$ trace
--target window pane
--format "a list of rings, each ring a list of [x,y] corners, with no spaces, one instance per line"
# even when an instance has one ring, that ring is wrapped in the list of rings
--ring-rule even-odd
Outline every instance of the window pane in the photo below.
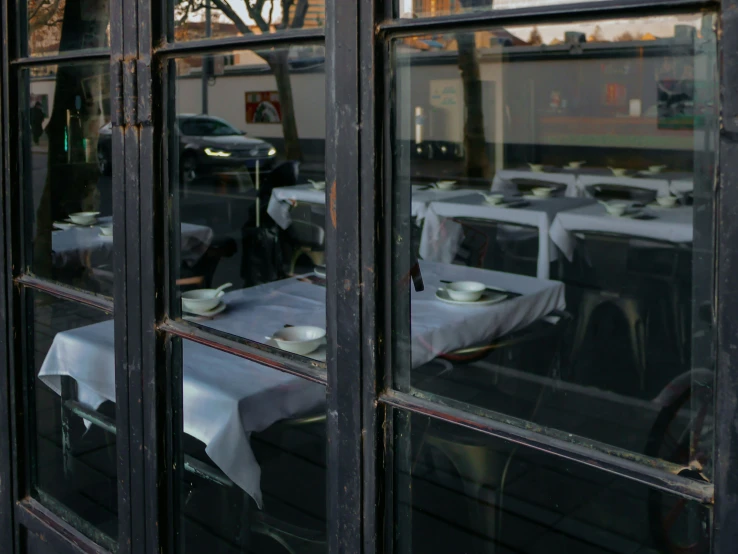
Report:
[[[183,416],[184,493],[185,548],[187,552],[282,552],[282,541],[290,546],[287,552],[326,552],[326,469],[325,390],[322,386],[192,342],[176,340],[176,351],[183,361]]]
[[[396,453],[395,532],[398,552],[537,553],[589,553],[616,552],[642,553],[709,552],[710,511],[706,506],[591,468],[421,416],[398,414],[395,419]]]
[[[637,452],[696,467],[711,475],[713,381],[712,278],[712,197],[717,129],[714,18],[709,16],[666,17],[607,23],[610,35],[618,40],[590,41],[592,29],[605,29],[605,22],[571,25],[581,39],[558,46],[490,45],[488,38],[498,32],[521,37],[529,31],[515,28],[445,36],[458,46],[447,52],[430,52],[403,38],[394,43],[396,89],[393,198],[395,295],[394,316],[395,388],[447,397]],[[405,284],[417,258],[425,290],[420,292]]]
[[[107,63],[87,63],[40,67],[21,71],[21,143],[23,170],[23,199],[26,222],[24,230],[24,246],[25,262],[36,275],[88,290],[112,296],[112,210],[110,98],[109,67]]]
[[[277,346],[324,361],[325,297],[325,186],[324,165],[325,109],[324,104],[325,78],[322,49],[312,47],[262,51],[239,51],[229,54],[236,64],[233,71],[211,79],[203,79],[201,68],[209,59],[201,57],[176,60],[175,97],[169,116],[169,153],[173,212],[177,225],[171,253],[178,294],[173,309],[176,315],[184,306],[184,317],[228,333]],[[198,299],[198,289],[212,289],[230,283],[223,298]],[[280,344],[270,337],[276,334],[286,340]]]
[[[22,40],[21,48],[30,55],[47,56],[77,50],[99,50],[109,47],[109,0],[28,0],[24,2],[18,2],[21,20],[27,22],[27,39]]]
[[[436,17],[483,11],[539,7],[580,3],[587,0],[395,0],[395,7],[400,18],[429,17]]]
[[[174,0],[173,5],[173,25],[175,41],[183,41],[254,34],[283,33],[301,29],[314,29],[323,28],[325,24],[325,0]],[[213,68],[216,72],[229,64],[228,59],[215,58]]]
[[[28,320],[21,328],[26,328],[24,358],[27,367],[32,416],[29,420],[33,496],[92,538],[110,548],[117,534],[117,465],[115,434],[105,430],[105,422],[115,426],[115,396],[113,330],[112,316],[97,310],[28,290]]]

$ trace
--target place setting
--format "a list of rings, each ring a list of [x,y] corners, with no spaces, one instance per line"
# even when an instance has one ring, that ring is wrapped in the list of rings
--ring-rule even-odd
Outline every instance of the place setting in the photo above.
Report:
[[[480,193],[484,198],[485,204],[500,208],[518,208],[528,206],[529,202],[525,197],[521,198],[520,197],[508,198],[504,194],[496,193],[488,194],[484,193]]]
[[[616,218],[647,220],[656,219],[656,217],[643,211],[644,205],[631,202],[619,201],[598,201],[604,208],[608,216]]]
[[[440,280],[444,286],[437,288],[435,295],[437,299],[445,303],[454,305],[477,306],[489,306],[520,295],[515,293],[494,287],[488,286],[483,283],[474,281],[448,281]]]
[[[227,305],[222,299],[225,294],[225,289],[230,288],[233,283],[226,283],[214,289],[208,288],[190,290],[181,294],[182,310],[188,315],[183,315],[183,320],[194,321],[212,319],[221,313],[226,310]]]
[[[325,362],[327,353],[326,331],[323,327],[305,325],[295,326],[287,324],[283,328],[278,330],[270,336],[265,337],[267,345],[295,354],[308,357],[318,361]]]

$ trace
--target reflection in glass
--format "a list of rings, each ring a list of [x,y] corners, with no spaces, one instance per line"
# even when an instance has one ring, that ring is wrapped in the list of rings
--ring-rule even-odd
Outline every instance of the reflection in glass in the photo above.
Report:
[[[110,93],[109,68],[107,63],[53,65],[53,71],[38,75],[32,70],[21,71],[22,93],[21,129],[24,184],[24,201],[28,224],[24,231],[26,260],[35,274],[92,291],[112,295],[112,227]]]
[[[280,33],[301,29],[317,29],[325,26],[325,0],[174,0],[173,5],[173,18],[174,40],[183,41],[253,34]],[[219,66],[222,71],[223,64],[229,65],[229,56],[216,56],[210,68],[211,74],[217,74]]]
[[[29,0],[25,2],[19,2],[21,13],[27,23],[28,43],[21,45],[33,56],[47,56],[77,50],[96,50],[108,47],[110,42],[109,7],[109,0]],[[53,73],[53,68],[44,68],[46,72]]]
[[[173,239],[174,271],[179,294],[172,309],[203,325],[325,362],[325,301],[325,177],[324,173],[325,123],[325,79],[323,50],[311,46],[264,52],[238,51],[229,54],[236,65],[223,75],[211,78],[201,70],[208,58],[198,57],[175,60],[169,68],[177,74],[174,100],[169,115],[169,154],[173,211],[182,231]],[[277,70],[269,60],[282,59]],[[217,287],[228,285],[221,298]]]
[[[396,417],[403,431],[395,440],[395,451],[404,453],[396,467],[395,503],[398,552],[547,553],[655,552],[666,554],[674,552],[709,552],[710,511],[707,507],[583,465],[579,465],[462,428],[423,417],[403,415]]]
[[[456,15],[483,11],[540,7],[568,4],[575,4],[586,0],[395,0],[395,8],[400,18],[433,17]]]
[[[115,386],[112,315],[43,294],[28,291],[31,307],[28,316],[25,353],[34,417],[30,422],[34,467],[32,478],[34,496],[86,534],[110,548],[117,534],[117,464],[115,434],[108,431],[115,422]]]
[[[189,341],[178,341],[183,371],[184,487],[185,544],[187,552],[281,552],[286,543],[289,552],[326,551],[326,480],[325,387]]]
[[[394,280],[404,284],[418,257],[424,292],[397,285],[394,291],[395,386],[403,391],[433,393],[637,452],[698,468],[708,479],[711,473],[713,373],[711,209],[717,128],[714,17],[684,16],[627,21],[582,23],[539,29],[541,36],[557,33],[559,43],[545,46],[526,40],[528,29],[514,27],[437,37],[438,49],[421,48],[415,38],[395,40],[394,218]],[[489,38],[504,35],[511,39],[503,45]]]

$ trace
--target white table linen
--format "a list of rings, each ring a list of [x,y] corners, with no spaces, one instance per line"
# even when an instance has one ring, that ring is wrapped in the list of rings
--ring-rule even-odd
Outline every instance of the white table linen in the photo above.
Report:
[[[455,257],[463,237],[463,230],[461,225],[449,218],[464,217],[482,219],[529,226],[537,228],[539,241],[537,275],[541,280],[549,277],[550,263],[557,259],[557,250],[549,238],[549,229],[555,215],[562,210],[572,209],[595,202],[591,199],[558,197],[542,199],[531,199],[526,207],[508,208],[488,204],[480,193],[467,196],[431,203],[427,212],[421,238],[419,254],[423,260],[451,263]]]
[[[302,202],[325,205],[326,199],[325,191],[317,191],[310,185],[299,185],[290,187],[281,187],[273,189],[267,208],[267,212],[282,229],[288,229],[292,222],[290,210],[297,202]],[[451,198],[469,193],[469,189],[456,188],[449,190],[442,190],[419,185],[412,185],[411,216],[419,223],[424,219],[428,204],[436,200]]]
[[[278,421],[311,413],[324,408],[325,390],[321,385],[185,340],[183,344],[183,409],[184,431],[206,444],[206,453],[219,468],[261,506],[260,469],[250,445],[251,433],[264,430]],[[412,366],[416,367],[443,353],[474,345],[524,327],[554,310],[565,308],[563,283],[458,266],[420,262],[426,291],[412,294]],[[295,279],[288,279],[231,292],[224,297],[228,307],[221,315],[206,322],[208,326],[262,342],[285,324],[325,326],[325,288]],[[61,376],[69,376],[77,381],[78,401],[95,409],[106,400],[115,402],[115,359],[112,320],[56,334],[38,377],[57,393],[61,393]],[[459,306],[442,303],[434,295],[442,279],[453,280],[471,279],[524,294],[491,306]]]
[[[629,217],[616,217],[607,214],[603,206],[599,204],[591,205],[557,214],[551,226],[550,237],[569,260],[573,259],[575,243],[571,231],[598,231],[616,233],[646,239],[662,240],[677,243],[690,243],[693,239],[693,208],[689,206],[670,208],[646,208],[645,213],[655,216],[655,219],[640,219]]]
[[[106,262],[111,258],[113,250],[113,236],[102,236],[100,225],[89,227],[76,227],[52,232],[52,263],[57,267],[63,267],[76,264],[85,265],[88,259],[94,265],[99,265]],[[211,228],[204,226],[182,223],[181,228],[181,249],[183,262],[189,265],[195,264],[202,256],[208,248],[213,238],[213,232]],[[103,217],[99,219],[99,225],[112,224],[112,217]]]

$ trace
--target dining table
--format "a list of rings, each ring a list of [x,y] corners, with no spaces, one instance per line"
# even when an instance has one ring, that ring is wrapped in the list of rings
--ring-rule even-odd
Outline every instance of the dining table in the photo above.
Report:
[[[589,198],[574,198],[562,196],[554,196],[542,198],[534,197],[507,196],[500,204],[490,204],[482,193],[468,195],[430,203],[426,215],[421,237],[419,255],[424,260],[452,263],[458,251],[465,232],[459,218],[484,220],[510,224],[506,227],[510,240],[531,236],[525,229],[534,229],[533,234],[538,237],[537,278],[546,279],[550,276],[550,264],[558,259],[558,252],[555,244],[549,237],[550,225],[559,212],[593,204],[596,200]]]
[[[279,421],[312,414],[325,408],[325,388],[321,385],[191,341],[182,340],[182,383],[184,432],[205,443],[205,451],[215,465],[262,507],[261,471],[250,444],[250,434],[264,430]],[[565,307],[564,285],[560,282],[455,265],[422,261],[420,267],[426,287],[422,292],[411,291],[411,364],[414,369],[442,354],[488,342],[525,327]],[[319,279],[299,276],[226,293],[223,299],[226,308],[220,315],[200,321],[200,325],[258,342],[271,344],[270,336],[287,325],[326,326],[326,290]],[[115,402],[115,358],[113,320],[56,333],[37,377],[58,394],[62,393],[62,377],[76,380],[76,400],[94,410],[107,401]],[[450,304],[437,297],[445,281],[474,280],[511,293],[495,304]],[[315,364],[325,360],[325,345],[307,357]]]
[[[303,203],[325,205],[326,201],[326,191],[317,189],[311,184],[286,187],[277,187],[272,191],[268,205],[267,212],[278,225],[283,229],[289,228],[292,222],[290,211],[297,203]],[[461,187],[455,187],[446,190],[438,188],[434,183],[429,184],[412,185],[411,196],[411,215],[418,224],[423,221],[429,204],[435,200],[446,199],[468,194],[470,189]]]
[[[604,206],[598,203],[558,213],[553,221],[550,230],[550,238],[570,261],[573,259],[575,248],[574,232],[581,231],[606,232],[644,240],[650,239],[680,244],[692,243],[693,237],[693,206],[660,207],[656,204],[642,208],[638,207],[632,208],[622,216],[609,215]]]

